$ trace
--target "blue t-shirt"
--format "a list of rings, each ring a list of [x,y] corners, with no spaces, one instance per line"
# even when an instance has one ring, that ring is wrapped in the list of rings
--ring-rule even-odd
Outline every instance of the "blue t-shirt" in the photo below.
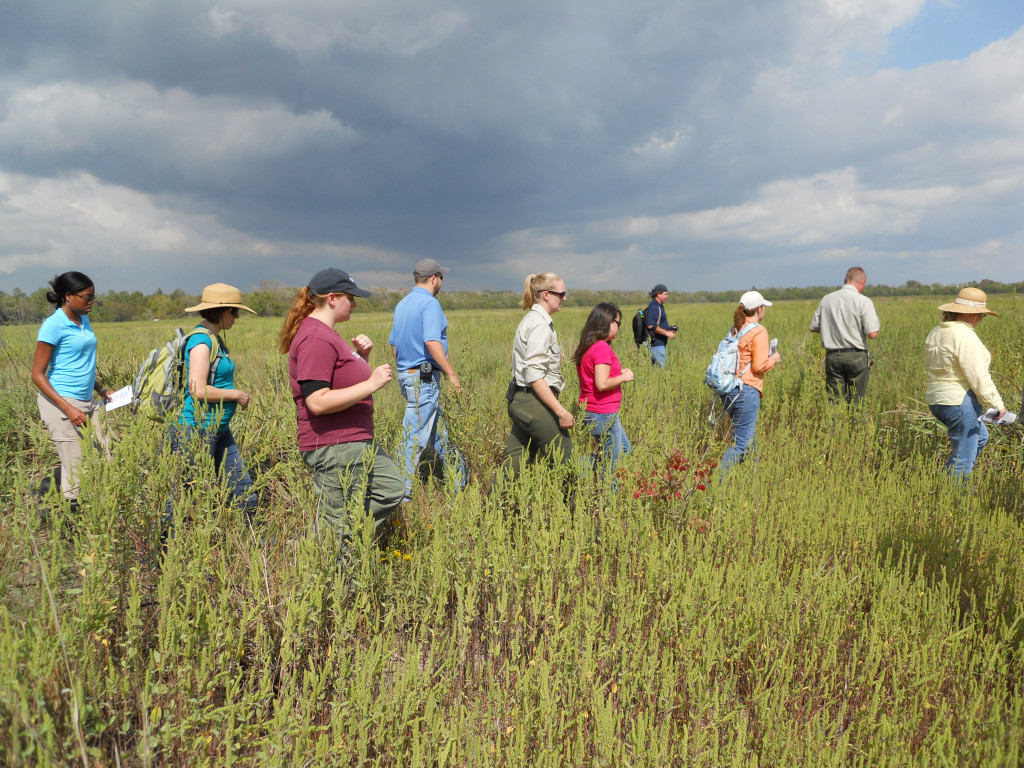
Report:
[[[655,326],[664,330],[668,330],[669,325],[667,320],[667,316],[663,305],[656,300],[652,300],[647,309],[645,315],[645,320],[648,327]],[[650,332],[650,346],[666,346],[668,338],[666,336]]]
[[[95,385],[97,340],[87,315],[80,315],[81,326],[71,321],[60,307],[42,323],[36,339],[53,347],[47,374],[47,378],[58,394],[65,398],[87,401],[92,398]]]
[[[425,341],[440,341],[447,357],[448,353],[447,321],[439,301],[427,289],[417,286],[405,297],[395,307],[393,326],[388,343],[395,347],[396,357],[396,365],[399,371],[404,371],[419,367],[422,362],[435,362],[425,347]]]
[[[195,333],[186,343],[184,359],[183,382],[185,389],[184,400],[179,423],[185,425],[199,426],[206,430],[222,432],[228,429],[230,421],[237,407],[237,401],[225,401],[221,403],[199,403],[199,409],[201,413],[205,410],[205,415],[200,426],[196,420],[196,404],[188,389],[189,357],[191,350],[200,345],[206,345],[212,351],[212,341],[206,333]],[[212,386],[217,388],[230,389],[234,387],[234,378],[235,366],[223,344],[219,342],[221,359],[217,367]],[[223,408],[219,423],[215,420],[217,415]],[[211,358],[211,368],[214,362]]]

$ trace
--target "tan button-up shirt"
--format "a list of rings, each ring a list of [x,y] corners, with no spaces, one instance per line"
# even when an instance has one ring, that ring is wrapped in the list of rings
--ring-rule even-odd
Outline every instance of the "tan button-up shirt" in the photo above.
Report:
[[[970,325],[961,321],[940,322],[927,336],[925,342],[926,366],[929,378],[926,393],[926,404],[931,405],[960,405],[968,390],[973,390],[980,403],[990,408],[1001,410],[1005,407],[989,373],[991,355]]]
[[[552,389],[563,390],[565,381],[560,369],[561,363],[561,351],[550,315],[538,304],[534,304],[519,324],[514,337],[512,353],[512,368],[517,386],[527,386],[537,380],[544,379]]]
[[[873,303],[868,297],[862,295],[853,285],[847,284],[838,290],[826,295],[821,301],[810,323],[810,331],[820,332],[822,344],[826,350],[852,349],[867,350],[867,334],[878,332],[880,325]]]

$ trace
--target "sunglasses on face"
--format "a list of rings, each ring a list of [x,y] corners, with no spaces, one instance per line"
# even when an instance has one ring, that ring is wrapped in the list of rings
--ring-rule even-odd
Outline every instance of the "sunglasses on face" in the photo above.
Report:
[[[91,304],[95,302],[96,298],[95,293],[85,295],[75,293],[77,294],[70,294],[77,297],[87,304]]]
[[[548,294],[549,293],[557,296],[564,301],[567,296],[567,291],[559,291],[547,290]]]

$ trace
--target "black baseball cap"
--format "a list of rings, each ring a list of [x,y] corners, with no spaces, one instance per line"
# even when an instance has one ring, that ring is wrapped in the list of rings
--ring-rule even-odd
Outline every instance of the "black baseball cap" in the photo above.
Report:
[[[309,282],[307,288],[310,293],[320,296],[324,296],[331,293],[346,293],[356,297],[366,298],[371,296],[371,292],[358,287],[347,272],[336,268],[327,268],[316,273]]]

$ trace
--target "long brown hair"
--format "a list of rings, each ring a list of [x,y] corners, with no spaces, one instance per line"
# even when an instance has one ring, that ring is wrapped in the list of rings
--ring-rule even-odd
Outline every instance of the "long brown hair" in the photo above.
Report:
[[[303,286],[296,297],[280,331],[278,345],[278,352],[282,354],[288,353],[293,339],[301,322],[315,310],[322,306],[328,297],[309,293],[308,287]]]
[[[750,309],[745,309],[741,303],[734,311],[734,319],[733,330],[738,333],[748,318],[752,317],[756,313],[758,308]]]
[[[580,340],[573,354],[573,358],[577,366],[581,364],[583,356],[597,341],[606,340],[610,334],[610,326],[616,317],[621,318],[621,312],[618,306],[607,302],[601,302],[593,308],[581,332]]]

